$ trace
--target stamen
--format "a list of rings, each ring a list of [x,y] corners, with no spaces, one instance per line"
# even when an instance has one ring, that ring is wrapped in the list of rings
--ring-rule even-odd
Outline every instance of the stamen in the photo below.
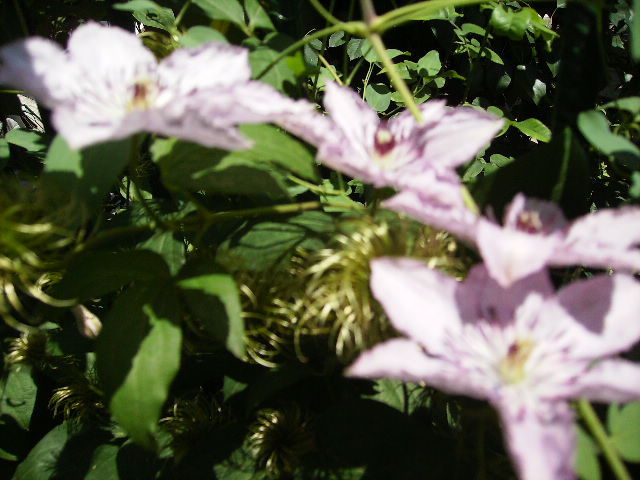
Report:
[[[528,233],[537,233],[543,230],[543,224],[539,212],[535,211],[524,211],[518,215],[517,221],[516,225],[517,229]]]
[[[147,79],[139,80],[133,85],[133,90],[131,99],[129,102],[129,110],[143,110],[148,109],[151,105],[156,92],[154,83]]]
[[[498,371],[505,383],[509,384],[518,383],[526,377],[525,366],[535,346],[534,342],[527,340],[515,340],[509,347],[506,355],[498,365]]]
[[[374,145],[376,152],[379,156],[384,156],[391,152],[395,148],[396,144],[394,137],[391,131],[384,127],[381,127],[376,131],[374,141]]]

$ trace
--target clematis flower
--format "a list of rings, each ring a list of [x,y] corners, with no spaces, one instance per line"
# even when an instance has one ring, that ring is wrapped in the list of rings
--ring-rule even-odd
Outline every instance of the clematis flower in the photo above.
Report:
[[[387,341],[362,354],[348,370],[347,375],[371,378],[390,377],[406,381],[422,381],[444,391],[488,400],[498,412],[503,426],[507,446],[521,480],[566,480],[574,478],[574,455],[576,443],[573,414],[567,402],[573,398],[583,397],[598,401],[626,402],[640,398],[640,366],[632,362],[610,357],[631,347],[640,337],[640,323],[637,318],[640,302],[640,285],[628,275],[602,276],[575,282],[555,293],[545,273],[538,273],[504,288],[491,279],[483,266],[476,266],[462,284],[416,260],[381,258],[372,262],[371,286],[374,295],[381,303],[395,328],[407,337]]]
[[[436,195],[440,182],[460,184],[454,169],[474,156],[502,127],[503,121],[491,114],[468,107],[448,108],[443,101],[428,101],[419,106],[425,121],[419,124],[408,110],[389,120],[380,120],[375,110],[369,106],[351,89],[328,83],[326,89],[324,104],[329,116],[313,115],[294,116],[283,122],[284,127],[318,147],[318,159],[325,165],[376,186],[392,186],[398,188],[411,188],[428,195]]]
[[[476,244],[492,277],[505,287],[549,265],[558,266],[581,265],[628,270],[640,270],[640,249],[636,248],[640,240],[640,209],[631,207],[603,210],[583,216],[571,223],[565,218],[560,208],[551,202],[527,198],[521,194],[516,195],[506,210],[502,225],[490,218],[475,215],[462,203],[433,202],[413,192],[403,192],[384,203],[385,207],[408,214],[424,222],[449,231],[472,243]]]
[[[52,120],[55,127],[72,147],[79,149],[95,143],[124,138],[141,130],[179,137],[209,146],[230,149],[246,148],[251,144],[235,129],[238,123],[271,121],[280,111],[302,106],[263,84],[251,81],[247,50],[239,47],[218,43],[208,43],[195,48],[178,50],[159,63],[138,37],[117,27],[107,27],[94,23],[88,23],[75,30],[69,39],[67,52],[48,39],[35,37],[13,43],[0,49],[0,82],[22,88],[53,111]]]

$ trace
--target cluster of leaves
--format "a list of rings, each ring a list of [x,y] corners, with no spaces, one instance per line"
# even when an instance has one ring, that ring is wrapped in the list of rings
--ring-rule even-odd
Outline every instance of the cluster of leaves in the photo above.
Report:
[[[418,385],[343,379],[342,368],[362,349],[392,334],[378,305],[349,301],[368,296],[368,259],[382,254],[402,254],[434,259],[450,273],[462,276],[474,258],[451,238],[375,208],[384,193],[316,165],[312,148],[270,125],[247,125],[241,131],[255,142],[253,149],[230,153],[172,139],[140,136],[75,152],[53,134],[45,113],[43,131],[12,130],[0,139],[2,190],[20,192],[0,215],[11,220],[0,234],[0,280],[2,313],[12,324],[0,326],[5,356],[0,395],[0,475],[17,480],[81,479],[420,478],[513,478],[494,414],[478,402],[446,396]],[[535,9],[518,2],[492,3],[419,14],[384,35],[390,54],[418,103],[434,98],[485,108],[507,120],[499,138],[460,171],[478,205],[498,211],[518,192],[555,201],[572,217],[598,207],[637,203],[640,198],[640,98],[635,96],[639,72],[631,57],[639,37],[629,3],[623,0],[607,3],[537,4]],[[316,38],[309,34],[327,25],[309,3],[284,0],[135,0],[114,4],[97,0],[0,2],[3,42],[34,32],[63,42],[71,29],[88,18],[143,31],[143,39],[158,57],[212,40],[248,47],[254,76],[291,96],[320,102],[326,81],[339,81],[357,90],[382,117],[389,118],[405,107],[369,41],[341,29]],[[640,462],[640,405],[612,406],[606,415],[613,445],[628,462]],[[598,446],[582,429],[577,467],[584,480],[604,479]],[[358,1],[323,2],[341,20],[359,20]],[[19,112],[14,93],[0,93],[2,117]],[[33,191],[55,200],[28,209]],[[4,247],[29,243],[29,253]],[[384,2],[396,9],[415,2],[399,1]],[[46,224],[58,227],[53,233],[38,228]]]

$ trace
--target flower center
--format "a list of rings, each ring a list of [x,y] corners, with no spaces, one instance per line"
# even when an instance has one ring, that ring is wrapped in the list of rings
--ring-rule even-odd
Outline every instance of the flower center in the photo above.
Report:
[[[157,92],[156,84],[150,79],[140,79],[132,86],[132,95],[128,105],[128,111],[139,110],[145,110],[151,108]]]
[[[374,138],[374,160],[383,168],[388,168],[391,166],[393,158],[393,151],[396,146],[396,142],[392,132],[384,127],[380,127],[376,132]]]
[[[522,381],[525,377],[525,366],[535,346],[534,342],[530,340],[515,340],[509,347],[506,356],[499,362],[498,369],[500,375],[506,384],[513,384]]]
[[[523,231],[529,233],[537,233],[543,230],[543,224],[539,212],[533,211],[524,211],[518,215],[517,220],[516,226],[518,230]]]

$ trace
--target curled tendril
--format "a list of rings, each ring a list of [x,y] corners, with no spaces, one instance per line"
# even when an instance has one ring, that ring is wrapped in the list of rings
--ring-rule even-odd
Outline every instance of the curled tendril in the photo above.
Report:
[[[464,276],[471,264],[460,255],[456,242],[447,234],[395,216],[381,220],[366,216],[344,222],[330,247],[314,252],[299,251],[292,260],[287,271],[271,273],[261,278],[245,276],[240,278],[248,342],[248,356],[255,362],[270,367],[275,366],[293,355],[301,362],[310,362],[314,357],[325,358],[327,346],[342,363],[349,363],[360,351],[395,335],[382,309],[372,297],[369,285],[371,259],[383,256],[410,256],[423,259],[431,266],[458,277]]]
[[[292,475],[300,463],[302,457],[314,449],[314,440],[309,419],[298,407],[289,406],[281,409],[265,409],[258,411],[256,420],[249,429],[250,433],[247,439],[247,445],[255,460],[257,469],[266,471],[271,478],[281,478],[286,475]]]
[[[94,374],[90,374],[87,378],[83,375],[79,374],[68,385],[55,389],[49,402],[49,407],[52,411],[54,416],[61,416],[67,421],[73,421],[82,424],[93,422],[100,422],[110,418],[105,403],[104,396],[97,386],[97,380]]]
[[[228,414],[224,410],[221,403],[216,398],[198,391],[194,397],[177,399],[174,403],[170,415],[161,419],[160,424],[171,434],[171,446],[176,460],[180,461],[193,446],[197,445],[200,440],[208,433],[228,419]]]
[[[77,243],[83,232],[78,228],[81,210],[75,202],[61,196],[59,201],[47,188],[36,188],[20,185],[16,181],[0,177],[0,314],[7,324],[24,333],[33,333],[34,327],[17,319],[16,314],[27,321],[31,321],[31,316],[23,301],[25,296],[56,307],[71,306],[71,302],[57,300],[46,293],[46,289],[58,276],[67,255]]]

